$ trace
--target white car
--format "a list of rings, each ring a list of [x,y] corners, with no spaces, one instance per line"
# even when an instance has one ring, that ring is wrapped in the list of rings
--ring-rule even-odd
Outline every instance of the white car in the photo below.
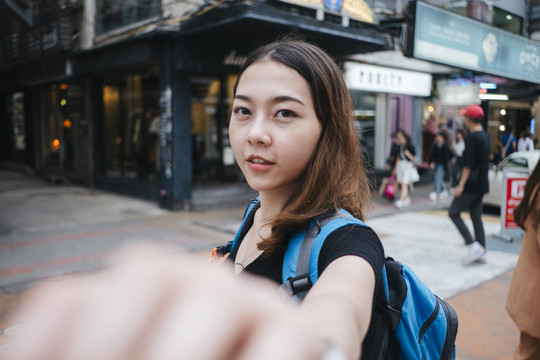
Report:
[[[505,172],[520,173],[525,173],[528,175],[532,172],[540,158],[540,150],[530,151],[514,152],[501,161],[498,165],[494,166],[489,170],[488,175],[490,191],[484,196],[483,201],[484,204],[497,207],[501,207],[501,200],[503,192],[503,180]]]

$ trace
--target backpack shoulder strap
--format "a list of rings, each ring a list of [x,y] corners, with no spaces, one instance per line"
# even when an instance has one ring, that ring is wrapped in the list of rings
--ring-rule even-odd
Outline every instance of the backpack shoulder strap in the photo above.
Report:
[[[245,235],[250,228],[245,225],[252,224],[255,213],[260,206],[260,201],[259,197],[251,200],[249,205],[245,212],[241,225],[238,230],[232,243],[230,250],[234,249],[237,245],[239,239]]]
[[[240,226],[235,235],[234,240],[231,240],[224,244],[217,246],[212,250],[211,257],[212,259],[222,257],[228,254],[237,246],[238,240],[244,236],[247,232],[251,226],[256,211],[260,206],[260,201],[258,196],[257,198],[250,200],[250,205],[246,209],[244,213],[243,219]]]
[[[280,288],[286,295],[297,295],[302,299],[311,287],[318,279],[318,265],[319,255],[325,240],[329,234],[341,227],[354,224],[363,226],[367,226],[364,222],[354,217],[346,211],[342,209],[339,211],[317,219],[311,223],[306,231],[302,231],[293,236],[290,241],[285,254],[282,271],[282,284]]]

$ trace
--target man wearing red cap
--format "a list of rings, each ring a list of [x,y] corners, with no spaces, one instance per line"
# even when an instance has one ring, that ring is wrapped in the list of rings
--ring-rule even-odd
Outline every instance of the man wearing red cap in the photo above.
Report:
[[[483,195],[489,191],[488,172],[489,168],[490,140],[483,128],[481,122],[484,117],[484,110],[478,105],[470,105],[460,111],[465,117],[465,124],[470,134],[466,137],[465,148],[463,155],[463,168],[459,182],[455,189],[454,198],[449,209],[449,216],[464,239],[468,247],[468,253],[463,259],[463,264],[468,265],[476,262],[485,264],[485,235],[482,221]],[[473,225],[475,237],[474,239],[461,217],[461,212],[468,209]]]

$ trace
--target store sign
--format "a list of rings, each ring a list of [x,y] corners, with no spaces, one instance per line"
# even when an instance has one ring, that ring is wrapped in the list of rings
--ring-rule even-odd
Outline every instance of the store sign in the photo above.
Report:
[[[57,27],[53,28],[48,32],[44,33],[42,36],[42,48],[44,51],[55,48],[59,45],[59,40],[57,32]]]
[[[463,16],[417,0],[414,30],[407,42],[406,54],[417,58],[492,74],[531,82],[540,83],[540,44],[531,40]]]
[[[519,227],[514,220],[514,210],[520,203],[523,198],[525,186],[527,181],[527,177],[507,177],[505,187],[506,185],[506,195],[504,199],[503,198],[504,204],[504,225],[503,225],[505,229],[518,229]]]
[[[345,70],[345,77],[347,84],[350,89],[367,91],[409,95],[414,96],[431,96],[432,78],[430,74],[370,65],[351,62],[346,62],[344,66]]]
[[[480,88],[478,84],[454,85],[450,85],[445,83],[445,81],[441,81],[437,83],[437,88],[439,96],[440,104],[446,106],[465,106],[471,104],[476,104],[480,102],[479,97],[479,92]]]
[[[223,64],[226,65],[230,65],[234,66],[241,67],[243,66],[247,59],[247,56],[238,55],[235,50],[231,50],[223,59]]]

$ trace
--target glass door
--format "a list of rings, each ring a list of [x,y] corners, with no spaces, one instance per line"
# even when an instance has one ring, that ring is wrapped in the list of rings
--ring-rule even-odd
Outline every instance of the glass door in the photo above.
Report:
[[[236,182],[243,179],[234,159],[230,145],[228,134],[228,127],[232,102],[232,90],[236,76],[219,77],[200,75],[194,75],[191,80],[192,143],[193,163],[193,182],[195,187]]]
[[[60,171],[72,174],[64,174],[74,176],[75,166],[77,156],[76,145],[77,140],[76,131],[79,127],[82,116],[82,93],[79,85],[75,84],[61,83],[54,83],[46,87],[40,88],[40,99],[42,119],[41,145],[42,163],[45,168],[50,171]]]

